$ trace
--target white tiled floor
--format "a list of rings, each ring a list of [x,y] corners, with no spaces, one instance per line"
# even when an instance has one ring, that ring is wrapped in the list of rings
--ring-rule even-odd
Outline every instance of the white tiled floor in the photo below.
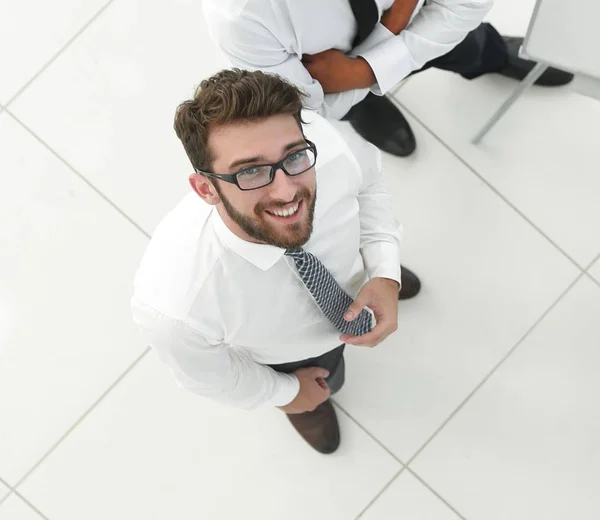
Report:
[[[534,518],[557,520],[566,518],[597,519],[600,508],[598,468],[600,464],[600,415],[597,404],[599,387],[597,369],[600,362],[599,287],[584,276],[575,285],[547,315],[506,362],[485,384],[416,460],[412,465],[413,469],[467,518],[528,520]]]
[[[0,508],[0,520],[45,520],[35,511],[24,501],[19,496],[12,494]]]
[[[196,0],[180,0],[153,2],[141,0],[117,0],[67,49],[56,60],[10,107],[10,111],[148,233],[152,231],[160,219],[189,189],[186,172],[190,170],[189,163],[172,128],[174,111],[177,104],[191,96],[196,85],[204,78],[226,65],[211,44],[209,48],[200,2]],[[156,153],[156,143],[160,143],[160,152]]]
[[[460,517],[437,497],[413,475],[407,471],[403,471],[369,508],[361,518],[361,520],[387,520],[394,519],[427,520],[459,520]]]
[[[0,500],[4,499],[7,495],[8,495],[9,491],[8,487],[2,482],[0,480]]]
[[[36,75],[94,16],[107,2],[107,0],[88,0],[82,3],[75,0],[59,0],[51,2],[31,1],[3,1],[0,22],[0,70],[2,70],[2,81],[0,81],[0,106],[8,103],[20,89]]]
[[[66,520],[120,518],[224,518],[285,518],[302,520],[319,516],[330,518],[355,518],[376,493],[401,469],[401,465],[391,457],[359,427],[342,413],[339,418],[344,434],[344,444],[333,457],[323,457],[304,446],[283,415],[274,408],[253,413],[231,410],[185,393],[174,386],[170,373],[152,356],[146,356],[139,365],[96,409],[23,485],[21,491],[52,519],[59,518]],[[79,500],[65,500],[65,489]]]
[[[418,140],[418,152],[409,159],[384,158],[387,175],[405,231],[405,260],[424,280],[423,294],[401,305],[399,332],[375,350],[348,349],[348,383],[337,399],[344,440],[339,452],[327,458],[310,451],[277,411],[237,412],[181,392],[151,352],[140,358],[145,349],[129,320],[128,304],[132,275],[152,228],[187,188],[188,163],[171,128],[175,105],[191,94],[197,82],[225,64],[207,38],[198,0],[147,3],[137,0],[44,3],[9,0],[0,20],[1,57],[0,106],[0,173],[4,184],[0,200],[0,476],[44,516],[0,483],[0,520],[37,520],[207,518],[218,520],[326,517],[337,520],[404,518],[438,520],[599,518],[600,413],[596,404],[600,337],[600,180],[600,104],[566,90],[532,89],[476,148],[468,140],[515,85],[497,76],[471,82],[434,70],[409,79],[395,95],[408,113]],[[498,0],[490,17],[505,32],[522,34],[535,1]]]
[[[137,332],[128,315],[131,280],[147,241],[144,236],[8,115],[4,113],[0,117],[0,141],[4,145],[0,160],[0,171],[10,174],[10,190],[0,190],[0,242],[8,244],[0,259],[1,312],[2,317],[0,363],[0,476],[13,486],[22,477],[144,349]]]
[[[594,265],[590,268],[589,272],[593,278],[600,283],[600,260],[596,261]]]

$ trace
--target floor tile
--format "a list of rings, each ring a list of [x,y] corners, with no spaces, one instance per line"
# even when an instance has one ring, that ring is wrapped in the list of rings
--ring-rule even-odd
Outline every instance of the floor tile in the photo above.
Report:
[[[408,471],[403,471],[399,476],[367,510],[360,520],[389,520],[394,518],[416,520],[460,520],[459,516],[455,513],[431,491]]]
[[[42,517],[20,498],[14,494],[0,505],[0,520],[42,520]]]
[[[148,232],[152,231],[160,219],[189,191],[188,176],[191,171],[189,162],[173,130],[173,118],[177,104],[193,95],[194,87],[203,79],[225,65],[208,38],[200,3],[196,0],[175,0],[171,2],[146,2],[142,0],[123,0],[114,3],[81,36],[10,108],[29,127]]]
[[[347,383],[336,398],[346,410],[406,463],[483,378],[541,316],[579,274],[578,269],[456,159],[415,121],[410,119],[420,144],[415,156],[407,160],[385,156],[384,165],[399,220],[404,224],[403,263],[421,276],[423,287],[421,294],[400,304],[398,331],[374,349],[347,347]]]
[[[594,279],[600,283],[600,259],[595,262],[591,268],[590,267],[589,273]]]
[[[0,103],[5,104],[87,23],[102,6],[106,4],[108,0],[88,0],[81,2],[74,0],[59,0],[51,2],[7,0],[2,2],[2,15],[0,19],[0,49],[4,49],[0,55],[0,70],[2,70],[2,80],[0,84]]]
[[[320,455],[304,443],[281,412],[272,408],[249,412],[222,406],[177,388],[169,372],[152,354],[145,357],[139,364],[71,435],[24,483],[19,490],[50,518],[63,520],[98,519],[165,518],[227,520],[238,518],[253,520],[325,518],[344,520],[355,518],[401,467],[397,462],[342,413],[340,419],[343,440],[339,451],[330,456]]]
[[[584,276],[565,296],[498,371],[494,374],[414,462],[413,469],[464,516],[470,520],[529,520],[533,519],[558,520],[569,518],[592,520],[600,517],[599,473],[600,455],[600,414],[597,403],[600,387],[598,376],[600,333],[600,288]]]
[[[537,0],[502,0],[493,3],[492,8],[484,19],[489,22],[503,35],[516,36],[525,36]]]
[[[0,141],[3,145],[0,161],[0,171],[10,174],[0,193],[0,241],[3,251],[0,262],[0,474],[11,486],[16,483],[142,351],[144,347],[130,318],[129,303],[133,276],[147,239],[6,114],[0,115]]]
[[[533,87],[512,108],[478,146],[470,143],[474,135],[517,85],[514,81],[493,74],[470,82],[448,72],[433,70],[414,76],[396,95],[397,99],[460,157],[494,187],[583,268],[600,252],[600,206],[597,202],[597,194],[600,190],[600,179],[597,166],[600,162],[600,149],[597,145],[597,137],[600,133],[600,102],[569,91],[569,87],[550,89]]]

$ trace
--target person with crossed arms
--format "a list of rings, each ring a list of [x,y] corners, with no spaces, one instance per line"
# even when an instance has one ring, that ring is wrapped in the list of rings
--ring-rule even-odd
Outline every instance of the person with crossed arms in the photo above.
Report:
[[[518,57],[523,37],[502,37],[491,24],[481,22],[493,4],[490,0],[204,0],[204,11],[210,34],[233,66],[276,73],[295,83],[309,95],[307,106],[327,118],[348,120],[359,134],[382,150],[397,156],[408,156],[415,150],[416,142],[410,126],[397,107],[383,95],[411,74],[432,67],[457,73],[469,80],[485,74],[496,73],[522,80],[536,63]],[[541,85],[556,86],[570,82],[573,75],[550,67],[536,82]]]

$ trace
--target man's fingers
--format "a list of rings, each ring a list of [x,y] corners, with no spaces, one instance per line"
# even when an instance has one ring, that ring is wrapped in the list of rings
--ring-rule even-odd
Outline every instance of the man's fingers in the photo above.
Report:
[[[328,389],[329,388],[327,383],[324,378],[317,377],[316,380],[317,384],[322,388],[324,389]]]
[[[362,310],[368,303],[368,298],[365,292],[361,291],[353,302],[348,308],[344,315],[344,319],[347,321],[351,321],[355,319],[359,315]]]
[[[305,376],[315,379],[321,378],[322,379],[326,379],[329,375],[329,371],[324,368],[320,367],[307,367],[303,369],[298,369],[304,372]]]
[[[380,322],[369,332],[360,336],[353,336],[346,334],[340,336],[340,340],[345,343],[357,346],[366,346],[370,347],[376,345],[382,341],[393,332],[393,328],[388,323]]]

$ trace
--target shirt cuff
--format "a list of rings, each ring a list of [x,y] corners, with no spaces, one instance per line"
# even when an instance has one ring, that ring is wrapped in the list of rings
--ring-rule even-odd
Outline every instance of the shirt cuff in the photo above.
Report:
[[[382,28],[394,37],[382,41],[375,46],[363,51],[358,54],[368,62],[378,82],[370,88],[372,93],[378,95],[383,95],[393,88],[397,84],[417,68],[410,54],[402,35],[395,36],[382,26]]]
[[[378,22],[371,33],[358,45],[352,49],[349,55],[353,57],[356,57],[378,45],[384,41],[394,37],[395,35],[382,24]]]
[[[387,242],[380,242],[371,244],[363,248],[362,254],[366,269],[370,279],[381,277],[394,280],[401,284],[401,272],[399,247],[395,244]]]
[[[298,379],[295,375],[291,374],[277,373],[279,385],[279,390],[270,400],[265,403],[266,405],[275,406],[284,406],[290,403],[298,395],[300,388],[300,384]]]

